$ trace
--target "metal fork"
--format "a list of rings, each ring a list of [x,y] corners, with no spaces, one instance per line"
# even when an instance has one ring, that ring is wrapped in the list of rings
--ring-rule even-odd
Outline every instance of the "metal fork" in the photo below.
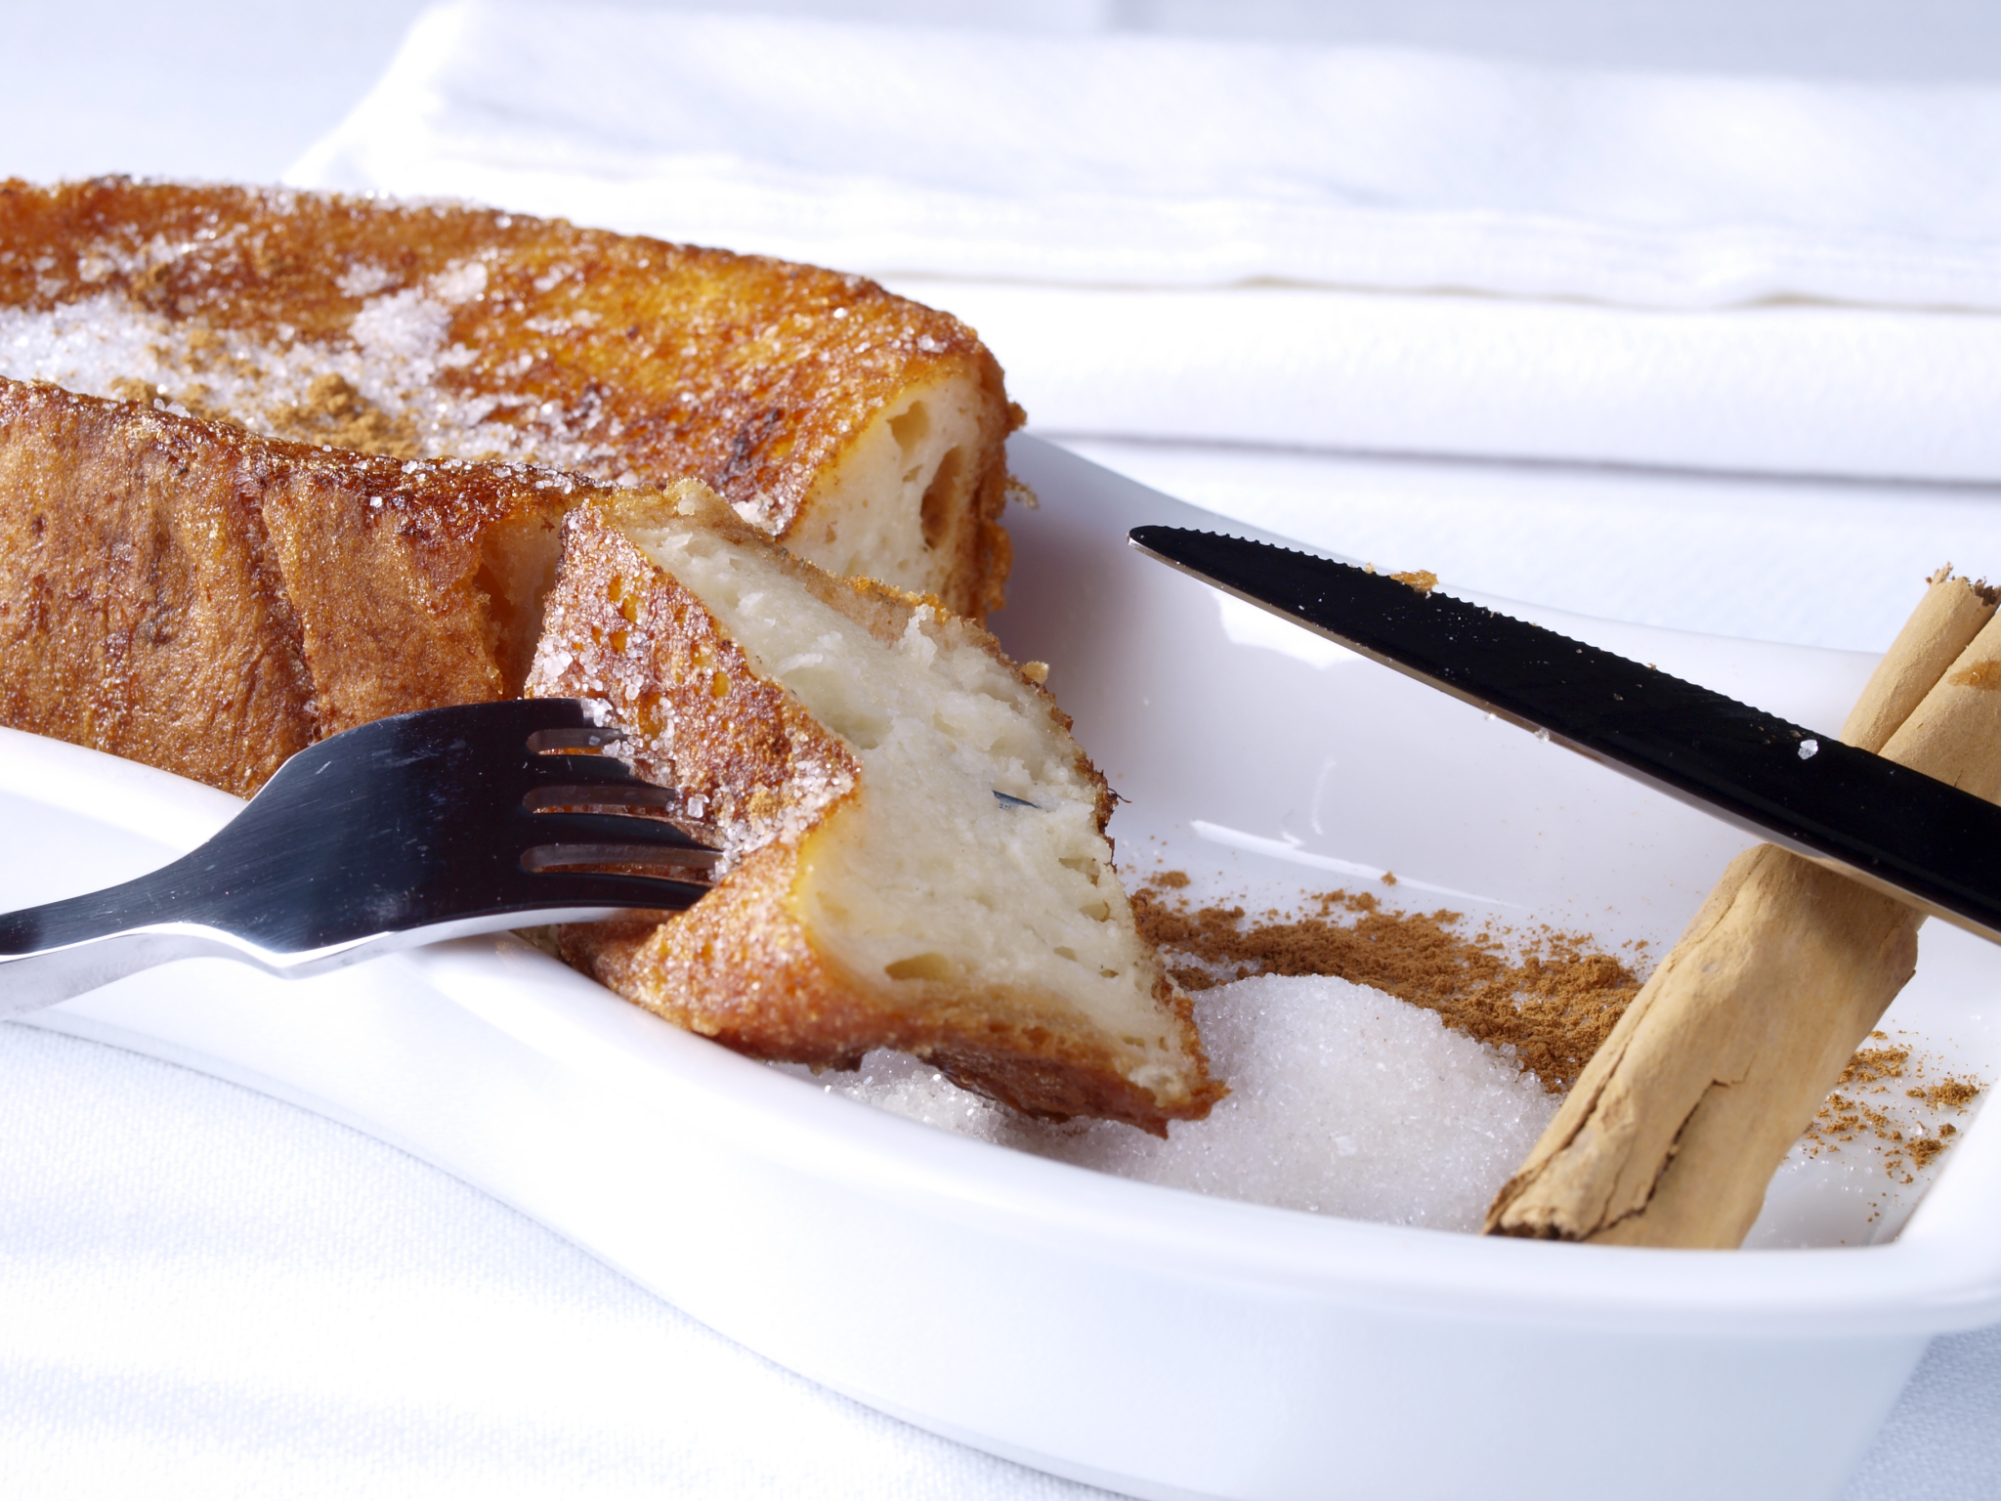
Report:
[[[400,948],[445,938],[558,921],[590,921],[633,908],[679,910],[704,895],[716,851],[658,814],[675,806],[675,792],[640,780],[622,762],[600,752],[616,737],[595,725],[583,700],[547,699],[487,703],[408,713],[338,734],[292,756],[228,825],[192,853],[137,880],[47,905],[0,914],[0,1018],[38,1009],[156,964],[194,956],[228,956],[286,978],[315,974]],[[630,873],[633,866],[673,871],[673,877]]]

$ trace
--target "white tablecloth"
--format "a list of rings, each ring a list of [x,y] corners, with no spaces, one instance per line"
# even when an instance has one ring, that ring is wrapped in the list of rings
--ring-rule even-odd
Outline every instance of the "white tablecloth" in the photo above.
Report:
[[[571,1495],[1050,1497],[1088,1492],[884,1419],[739,1350],[509,1210],[393,1149],[284,1104],[151,1060],[11,1025],[0,1027],[0,1197],[0,1472],[17,1494],[542,1496]],[[1596,429],[1556,421],[1548,404],[1483,415],[1473,379],[1455,409],[1406,410],[1445,366],[1397,376],[1393,326],[1343,372],[1347,406],[1322,426],[1253,426],[1261,407],[1223,364],[1200,411],[1164,383],[1132,401],[1048,333],[1054,295],[1110,326],[1171,291],[1242,301],[1226,275],[1175,288],[1077,284],[1024,301],[1019,282],[950,279],[933,266],[884,267],[981,324],[1030,405],[1087,454],[1191,500],[1338,548],[1494,592],[1653,623],[1860,649],[1880,646],[1906,609],[1917,575],[1944,560],[2001,574],[2001,470],[1983,470],[1980,402],[1920,414],[1935,442],[1875,412],[1863,437],[1823,419],[1824,463],[1727,444],[1686,411],[1655,422],[1634,390],[1605,396]],[[100,1],[10,15],[4,170],[36,176],[118,169],[269,179],[336,127],[388,63],[415,3],[369,0],[327,14],[230,4],[173,11]],[[1630,8],[1618,27],[1548,0],[1462,20],[1416,5],[1387,22],[1366,6],[1253,7],[1267,32],[1373,44],[1463,43],[1510,62],[1751,74],[1785,63],[1778,31],[1816,27],[1803,67],[1840,87],[2001,87],[2000,30],[1981,8],[1945,3],[1858,20],[1796,5],[1693,5]],[[1937,1341],[1846,1494],[1847,1498],[1981,1498],[2001,1491],[2001,1330]],[[1315,316],[1345,305],[1352,335],[1371,318],[1499,316],[1492,347],[1505,353],[1509,316],[1587,320],[1594,305],[1537,306],[1318,287]],[[1988,314],[1881,305],[1850,287],[1849,327],[1933,334],[1978,377]],[[1106,7],[1054,0],[1009,10],[968,2],[940,14],[1099,43]],[[1732,340],[1752,325],[1713,298],[1698,312]],[[1608,326],[1630,327],[1643,311],[1600,304]],[[1958,468],[1908,457],[1948,447]],[[1727,388],[1680,388],[1726,407]],[[894,19],[888,2],[847,11]],[[1226,25],[1197,5],[1187,24]]]

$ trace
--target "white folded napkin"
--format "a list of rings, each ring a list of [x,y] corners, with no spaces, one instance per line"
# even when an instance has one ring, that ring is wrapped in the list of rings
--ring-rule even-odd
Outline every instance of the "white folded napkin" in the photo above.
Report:
[[[1976,481],[2001,477],[2001,169],[2001,91],[1572,72],[1388,50],[1290,47],[1138,35],[1038,36],[495,0],[462,0],[421,16],[378,87],[287,175],[294,184],[451,196],[864,271],[969,317],[996,350],[1039,427],[1061,431]]]

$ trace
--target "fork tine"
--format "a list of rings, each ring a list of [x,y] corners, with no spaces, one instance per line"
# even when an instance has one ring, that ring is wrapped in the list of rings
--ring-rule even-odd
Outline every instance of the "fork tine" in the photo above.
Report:
[[[587,725],[582,727],[553,727],[537,729],[529,735],[529,748],[539,754],[595,750],[620,741],[624,736],[612,728]]]
[[[583,700],[571,698],[525,698],[504,701],[510,704],[510,723],[519,725],[524,735],[572,730],[589,730],[616,738],[616,732],[600,729],[591,710]]]
[[[522,805],[532,811],[573,807],[595,807],[624,806],[642,809],[672,809],[680,803],[680,795],[676,790],[637,780],[624,782],[610,781],[585,785],[567,784],[532,788],[522,798]]]
[[[559,905],[618,907],[671,911],[683,911],[708,893],[709,885],[661,877],[568,870],[523,872],[523,895],[531,901]]]
[[[601,842],[644,845],[650,848],[714,852],[714,847],[665,819],[615,813],[544,811],[529,814],[519,828],[523,844]]]
[[[721,856],[713,850],[664,849],[658,846],[626,843],[559,843],[533,846],[523,852],[520,863],[524,869],[535,872],[554,869],[599,866],[649,866],[683,871],[682,879],[690,879],[698,872],[705,873]]]
[[[526,775],[538,785],[565,783],[592,784],[631,784],[652,786],[638,777],[626,762],[612,757],[587,754],[555,754],[530,752],[525,765]]]

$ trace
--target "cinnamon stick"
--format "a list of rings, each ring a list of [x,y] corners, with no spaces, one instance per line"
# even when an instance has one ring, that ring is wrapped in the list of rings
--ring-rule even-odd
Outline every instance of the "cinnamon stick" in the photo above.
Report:
[[[1950,563],[1926,580],[1930,587],[1877,666],[1843,726],[1840,738],[1848,744],[1880,754],[1894,733],[1914,711],[1995,612],[2000,591],[1953,576]]]
[[[1757,1218],[1770,1177],[1836,1082],[1839,1072],[1914,971],[1920,914],[1900,901],[1773,846],[1760,845],[1734,859],[1682,937],[1583,1071],[1554,1121],[1488,1210],[1486,1233],[1654,1246],[1735,1247]],[[1841,738],[1990,799],[2001,795],[2001,618],[1994,616],[1997,591],[1953,577],[1948,568],[1933,576],[1930,589],[1869,680]]]

